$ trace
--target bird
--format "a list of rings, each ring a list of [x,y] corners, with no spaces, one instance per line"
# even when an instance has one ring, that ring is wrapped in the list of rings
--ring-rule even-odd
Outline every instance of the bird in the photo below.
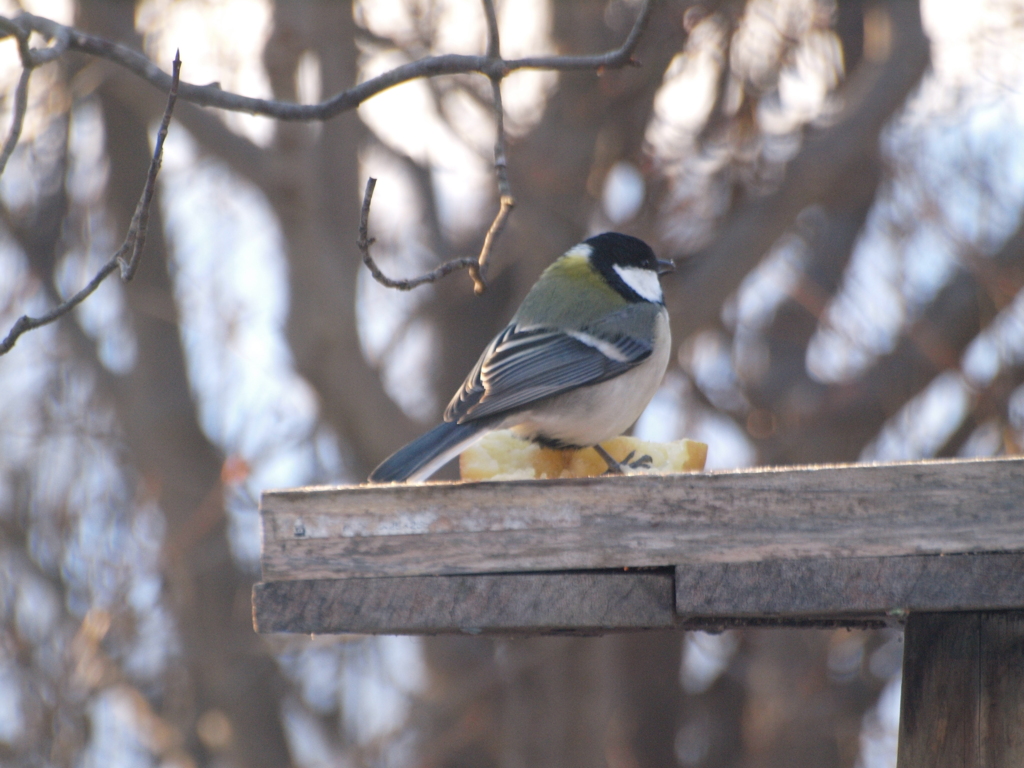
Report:
[[[661,384],[670,357],[671,339],[668,316],[659,277],[674,270],[674,262],[658,259],[650,246],[641,239],[616,232],[604,232],[575,245],[549,265],[525,297],[509,324],[492,339],[447,407],[442,423],[394,453],[369,474],[370,483],[423,481],[491,430],[505,429],[548,448],[596,447],[612,473],[624,470],[599,444],[622,433],[636,421]]]

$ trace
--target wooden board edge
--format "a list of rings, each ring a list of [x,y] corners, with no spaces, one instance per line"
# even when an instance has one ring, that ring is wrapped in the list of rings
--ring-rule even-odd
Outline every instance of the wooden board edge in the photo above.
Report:
[[[1024,552],[989,552],[985,553],[937,554],[879,557],[784,559],[739,563],[684,564],[676,566],[676,610],[679,615],[736,617],[865,614],[900,621],[912,612],[1004,610],[1024,608]]]
[[[650,480],[669,483],[692,479],[717,481],[734,476],[743,477],[762,475],[799,475],[813,472],[878,470],[902,467],[929,469],[984,464],[1024,464],[1024,456],[924,459],[883,462],[860,462],[748,467],[743,468],[662,474],[642,474],[625,477],[617,476],[605,476],[586,478],[557,478],[547,479],[479,481],[446,480],[417,483],[368,484],[341,484],[264,489],[261,494],[261,499],[298,497],[316,494],[356,493],[373,495],[396,492],[415,494],[464,489],[495,488],[499,491],[524,485],[532,486],[559,485],[585,488],[594,485]]]
[[[717,615],[677,615],[673,609],[674,574],[668,569],[636,571],[603,571],[334,579],[256,583],[252,592],[254,629],[260,633],[343,634],[475,634],[511,636],[534,635],[598,635],[616,632],[664,629],[719,631],[741,627],[878,627],[894,621],[884,616],[851,614],[829,615],[725,617]]]
[[[673,628],[673,575],[670,569],[655,571],[615,571],[364,578],[261,582],[252,587],[254,627],[258,633],[291,632],[310,634],[422,634],[457,633],[480,634],[600,634],[611,631]]]

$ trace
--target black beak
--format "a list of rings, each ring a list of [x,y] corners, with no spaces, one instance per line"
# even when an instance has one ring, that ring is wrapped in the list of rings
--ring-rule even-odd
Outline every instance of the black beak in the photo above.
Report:
[[[657,265],[657,271],[658,275],[664,275],[675,271],[675,266],[674,261],[657,259],[656,261]]]

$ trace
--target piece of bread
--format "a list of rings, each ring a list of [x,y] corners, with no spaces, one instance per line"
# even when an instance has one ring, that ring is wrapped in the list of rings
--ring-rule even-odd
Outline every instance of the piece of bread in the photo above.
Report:
[[[509,430],[491,432],[460,455],[460,472],[463,480],[499,480],[591,477],[603,474],[608,470],[605,462],[593,448],[561,450],[545,448],[516,436]],[[707,444],[684,439],[669,443],[657,443],[647,442],[631,437],[622,436],[603,442],[602,447],[617,461],[623,462],[630,451],[635,452],[630,461],[634,461],[645,455],[650,456],[652,460],[649,468],[638,468],[630,472],[662,474],[703,470],[707,452]]]

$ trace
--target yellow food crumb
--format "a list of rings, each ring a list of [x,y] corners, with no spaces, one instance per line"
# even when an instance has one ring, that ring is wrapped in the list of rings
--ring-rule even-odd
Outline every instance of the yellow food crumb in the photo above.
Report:
[[[509,431],[497,431],[489,434],[460,455],[460,473],[463,480],[499,480],[591,477],[603,474],[607,469],[605,462],[593,448],[561,450],[545,448],[520,438]],[[632,437],[621,436],[602,443],[602,447],[616,460],[621,462],[633,450],[632,462],[645,454],[652,458],[650,468],[632,470],[637,473],[663,474],[680,472],[699,471],[704,467],[708,448],[706,444],[685,439],[669,443],[646,442]]]

